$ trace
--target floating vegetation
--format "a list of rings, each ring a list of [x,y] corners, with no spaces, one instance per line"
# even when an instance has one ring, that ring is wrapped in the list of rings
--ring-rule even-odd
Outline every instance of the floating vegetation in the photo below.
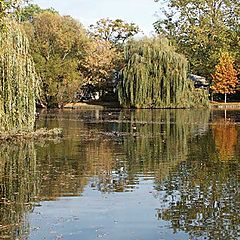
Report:
[[[125,48],[125,66],[120,75],[120,81],[118,91],[120,103],[123,107],[146,108],[177,108],[204,107],[208,106],[208,95],[206,91],[202,89],[195,89],[193,82],[187,79],[188,69],[188,63],[185,57],[175,52],[166,39],[154,38],[145,38],[141,40],[129,42]]]
[[[32,131],[34,127],[36,107],[36,99],[38,94],[39,80],[36,74],[33,60],[29,52],[29,44],[27,39],[19,24],[5,18],[6,28],[0,30],[0,132],[27,131]]]
[[[25,140],[29,139],[34,140],[39,140],[49,138],[55,137],[54,138],[58,137],[62,137],[63,133],[63,130],[60,128],[56,128],[48,130],[49,129],[42,128],[40,129],[35,130],[37,131],[29,132],[20,131],[18,132],[8,132],[0,133],[0,142],[2,139],[2,141],[21,140]]]

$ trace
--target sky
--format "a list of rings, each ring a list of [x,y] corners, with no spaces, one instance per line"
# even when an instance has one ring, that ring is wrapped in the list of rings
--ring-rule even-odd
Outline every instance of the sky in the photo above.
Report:
[[[153,0],[33,0],[33,4],[38,4],[42,8],[47,8],[52,7],[58,11],[62,15],[70,15],[75,18],[79,20],[86,28],[90,25],[96,23],[99,19],[104,18],[109,18],[113,20],[119,18],[129,23],[134,23],[138,25],[143,32],[147,35],[152,35],[154,31],[152,24],[158,19],[156,15],[160,7],[159,3],[157,3]]]

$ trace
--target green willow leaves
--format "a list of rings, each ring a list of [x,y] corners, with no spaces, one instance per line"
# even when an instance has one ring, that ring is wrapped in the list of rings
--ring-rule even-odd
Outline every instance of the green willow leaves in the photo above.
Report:
[[[187,79],[188,67],[188,63],[185,57],[175,52],[166,39],[154,38],[150,39],[146,38],[138,41],[132,41],[127,44],[125,48],[125,66],[120,74],[119,95],[120,104],[125,107],[148,108],[184,108],[204,106],[208,106],[208,97],[206,91],[201,89],[195,89],[192,82]]]
[[[17,131],[30,131],[34,129],[36,106],[36,100],[38,95],[39,79],[36,74],[33,60],[29,52],[29,44],[27,39],[20,26],[16,22],[6,19],[5,20],[6,30],[0,31],[0,132]]]

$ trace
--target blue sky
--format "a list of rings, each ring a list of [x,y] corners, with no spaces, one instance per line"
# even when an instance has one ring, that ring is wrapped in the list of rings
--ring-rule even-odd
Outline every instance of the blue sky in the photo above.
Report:
[[[33,0],[33,3],[37,4],[43,8],[47,8],[52,7],[57,10],[60,14],[65,15],[70,15],[75,18],[79,20],[87,28],[90,24],[94,24],[97,20],[108,17],[112,19],[120,18],[128,22],[133,22],[137,24],[145,34],[150,35],[153,33],[153,28],[152,24],[157,20],[156,14],[160,6],[159,3],[154,2],[154,0]]]

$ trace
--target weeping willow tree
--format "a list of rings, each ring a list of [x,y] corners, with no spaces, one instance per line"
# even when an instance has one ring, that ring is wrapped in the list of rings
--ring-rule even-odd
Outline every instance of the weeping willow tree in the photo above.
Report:
[[[198,89],[195,89],[193,82],[187,79],[188,67],[188,63],[185,57],[175,52],[166,39],[154,38],[145,38],[138,41],[132,41],[127,44],[125,48],[125,66],[120,74],[120,81],[118,91],[119,98],[121,105],[125,107],[148,108],[184,108],[204,106],[208,106],[208,96],[206,91]]]
[[[5,27],[0,30],[0,132],[29,131],[33,130],[35,119],[37,89],[38,87],[38,79],[35,70],[33,61],[29,52],[29,44],[27,39],[20,26],[15,22],[6,18],[4,19]]]

